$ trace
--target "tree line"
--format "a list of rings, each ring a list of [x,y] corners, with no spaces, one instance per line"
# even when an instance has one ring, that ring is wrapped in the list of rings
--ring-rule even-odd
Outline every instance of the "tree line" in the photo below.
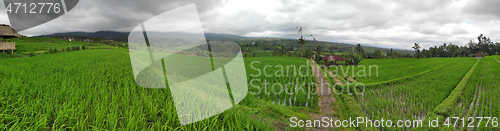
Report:
[[[356,54],[359,54],[361,58],[368,59],[387,59],[404,58],[409,58],[413,57],[411,55],[407,53],[403,53],[393,50],[392,48],[386,52],[385,51],[385,55],[381,50],[376,49],[373,53],[366,53],[363,46],[362,45],[358,43],[355,47],[354,49],[355,49]]]
[[[457,45],[450,43],[449,44],[445,43],[439,46],[430,47],[429,49],[423,49],[421,52],[419,43],[414,43],[415,54],[414,57],[417,58],[441,57],[470,57],[474,54],[480,52],[488,56],[491,55],[499,55],[500,49],[500,43],[498,42],[493,43],[490,39],[482,34],[480,34],[477,38],[477,42],[471,39],[468,43],[467,45],[463,46]]]

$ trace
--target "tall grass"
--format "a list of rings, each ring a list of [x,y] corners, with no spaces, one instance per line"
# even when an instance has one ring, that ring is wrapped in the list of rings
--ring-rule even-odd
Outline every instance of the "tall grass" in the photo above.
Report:
[[[377,88],[373,88],[367,89],[364,93],[357,96],[358,102],[367,115],[370,119],[381,120],[381,118],[395,120],[421,120],[425,119],[427,114],[432,111],[437,106],[445,99],[447,98],[450,93],[475,62],[475,59],[470,58],[458,61],[429,72],[425,75],[419,76],[412,80],[404,82],[400,84],[395,84],[380,86]]]
[[[88,50],[63,53],[47,54],[29,58],[8,59],[0,61],[0,130],[275,130],[274,124],[286,121],[288,117],[297,116],[302,119],[309,118],[303,110],[310,111],[309,109],[298,107],[293,107],[278,105],[254,96],[248,96],[238,105],[220,114],[192,124],[181,127],[169,89],[152,89],[140,87],[135,83],[128,53],[126,49],[114,49],[112,50]]]

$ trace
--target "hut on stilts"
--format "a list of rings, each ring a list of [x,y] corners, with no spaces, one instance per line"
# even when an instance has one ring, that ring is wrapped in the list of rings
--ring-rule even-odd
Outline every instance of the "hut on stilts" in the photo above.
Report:
[[[13,54],[13,51],[16,50],[15,46],[15,42],[12,42],[12,38],[16,37],[20,37],[21,35],[16,31],[8,25],[2,24],[0,26],[0,50],[3,52],[7,51],[11,51],[11,54]]]

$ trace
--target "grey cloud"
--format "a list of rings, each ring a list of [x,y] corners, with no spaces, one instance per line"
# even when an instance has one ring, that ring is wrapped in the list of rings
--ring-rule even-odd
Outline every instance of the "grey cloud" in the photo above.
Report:
[[[329,31],[346,32],[359,32],[360,35],[354,36],[325,36],[328,40],[340,40],[348,42],[354,42],[365,39],[370,42],[384,45],[384,43],[376,40],[387,41],[393,41],[391,43],[402,43],[411,44],[415,42],[421,42],[425,45],[432,45],[433,42],[441,44],[444,39],[441,37],[451,37],[455,35],[465,34],[470,33],[458,25],[464,21],[465,17],[459,14],[462,9],[450,5],[457,1],[447,0],[415,1],[406,1],[396,0],[383,2],[361,1],[305,1],[283,0],[281,5],[277,5],[274,11],[288,15],[283,19],[288,21],[286,26],[278,24],[269,24],[273,22],[263,22],[265,17],[256,17],[258,13],[246,16],[237,20],[245,23],[244,27],[233,28],[226,31],[235,33],[240,35],[250,32],[278,31],[282,34],[276,34],[277,37],[295,38],[296,36],[289,32],[296,32],[293,27],[299,25],[305,28],[304,33],[314,33],[318,36]],[[410,26],[410,31],[405,33],[413,35],[405,37],[393,36],[389,34],[374,34],[378,37],[373,38],[361,32],[372,32],[378,30],[390,30],[397,26]],[[448,24],[457,25],[450,28],[442,28]],[[213,24],[228,24],[222,20]],[[233,20],[231,16],[224,20]],[[413,36],[417,34],[422,34],[425,36]],[[403,48],[408,48],[412,46],[402,47]],[[398,47],[401,45],[393,45]],[[284,33],[289,35],[282,35]],[[427,41],[420,41],[423,39]],[[336,38],[342,37],[342,39]]]
[[[122,31],[127,32],[142,22],[154,16],[172,9],[193,3],[195,3],[199,12],[203,12],[214,9],[222,4],[222,1],[218,0],[193,0],[187,1],[175,0],[151,0],[147,1],[127,0],[84,0],[86,1],[81,1],[75,6],[73,10],[69,11],[68,14],[58,18],[59,20],[49,22],[45,26],[51,26],[53,30],[51,30],[52,33],[56,32],[77,31],[99,31],[103,30]],[[46,31],[34,30],[28,30],[24,32],[29,34],[50,33]]]
[[[404,11],[405,10],[408,12],[428,12],[436,10],[438,10],[445,7],[454,1],[452,0],[426,0],[422,1],[410,0],[393,0],[392,2],[396,3],[398,5],[397,7],[400,11],[402,10]]]
[[[500,18],[500,8],[497,7],[500,5],[500,1],[496,0],[474,0],[467,2],[467,3],[463,10],[463,12],[468,14],[475,15],[488,15]]]
[[[382,28],[389,22],[392,15],[391,11],[385,8],[384,7],[384,3],[377,3],[366,1],[362,2],[358,1],[321,1],[324,3],[312,2],[309,1],[300,3],[292,4],[286,4],[282,7],[276,10],[283,13],[290,13],[294,15],[293,17],[298,18],[293,20],[298,23],[304,23],[316,28],[326,29],[333,30],[354,30],[369,27]],[[288,1],[283,3],[289,3]]]
[[[454,28],[451,32],[451,34],[467,34],[471,32],[465,30],[465,29],[458,27],[456,28]]]

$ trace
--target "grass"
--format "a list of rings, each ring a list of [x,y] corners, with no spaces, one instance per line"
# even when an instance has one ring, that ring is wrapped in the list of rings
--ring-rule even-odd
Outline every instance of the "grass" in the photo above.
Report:
[[[248,53],[244,60],[249,91],[246,97],[232,108],[210,118],[181,127],[170,88],[162,89],[143,88],[136,83],[131,65],[130,51],[123,48],[96,43],[90,43],[49,38],[32,38],[23,37],[14,39],[18,48],[13,55],[0,53],[0,130],[305,130],[301,128],[289,128],[289,118],[294,117],[301,119],[311,119],[308,113],[313,112],[318,113],[318,97],[315,92],[316,81],[306,59],[297,57],[272,56],[272,52],[257,51],[257,58]],[[356,76],[350,80],[370,85],[362,95],[344,93],[339,95],[335,94],[334,115],[342,120],[359,117],[368,117],[372,119],[421,119],[421,117],[439,117],[443,119],[449,116],[497,116],[500,111],[498,92],[494,85],[499,83],[496,77],[500,70],[500,56],[487,56],[478,62],[472,58],[435,58],[413,59],[365,59],[360,63],[368,70],[369,65],[378,65],[378,72],[371,72],[372,76],[357,75],[362,67],[349,67],[349,72],[336,72],[343,85],[347,82],[343,76]],[[172,77],[167,73],[168,80],[190,79],[195,72],[175,72],[181,70],[172,70],[180,76]],[[341,130],[377,130],[376,128],[358,127],[356,128],[337,128]],[[179,67],[179,69],[192,69],[202,62],[196,58],[197,63]],[[166,61],[181,62],[186,59],[196,59],[189,56],[174,58]],[[331,86],[335,84],[331,76],[323,72]],[[74,50],[83,46],[100,50]],[[51,54],[49,48],[60,52]],[[415,130],[432,130],[427,128],[416,128]],[[199,91],[201,97],[208,92]],[[440,128],[444,130],[453,130],[453,128]],[[488,130],[481,126],[478,130]],[[336,88],[333,92],[339,92]],[[350,72],[354,68],[354,73]]]
[[[472,76],[480,60],[478,60],[473,66],[462,79],[459,83],[451,93],[446,100],[443,101],[440,105],[435,108],[434,112],[440,115],[449,116],[453,108],[456,107],[457,102],[463,91],[469,83]]]
[[[500,112],[500,107],[498,104],[500,92],[498,92],[498,88],[495,88],[498,80],[495,76],[496,74],[500,74],[500,63],[495,60],[499,56],[488,56],[478,61],[457,86],[450,96],[430,113],[434,117],[440,117],[441,121],[438,123],[444,123],[444,119],[450,119],[450,117],[466,117],[464,118],[473,117],[498,117]],[[448,126],[440,125],[441,130],[473,130],[475,128],[481,130],[498,130],[498,127],[493,127],[491,123],[486,128],[486,122],[483,121],[479,127],[477,121],[472,123],[468,120],[466,120],[466,125],[459,123],[455,126],[452,124]],[[429,128],[419,128],[415,130],[432,130]],[[467,128],[468,124],[474,125],[474,128]]]
[[[63,53],[47,54],[31,57],[0,60],[0,101],[0,130],[103,130],[206,130],[276,130],[280,129],[293,130],[303,130],[299,128],[288,127],[287,119],[291,116],[296,116],[302,119],[308,119],[307,112],[314,112],[313,108],[283,106],[278,104],[273,104],[268,100],[249,95],[233,108],[204,120],[184,126],[180,126],[170,89],[153,89],[140,87],[135,83],[128,53],[126,49],[112,49],[110,50],[83,50]],[[271,57],[267,60],[273,61]]]
[[[411,77],[417,74],[425,71],[430,70],[438,66],[442,66],[457,60],[462,60],[468,58],[431,58],[419,59],[405,58],[403,59],[365,59],[361,62],[359,66],[355,66],[329,67],[335,74],[345,77],[350,76],[355,76],[357,82],[360,82],[366,84],[383,82],[397,79],[407,77]]]
[[[500,116],[500,105],[498,104],[500,100],[498,96],[500,95],[500,91],[498,90],[499,80],[496,76],[500,73],[500,65],[495,61],[494,57],[485,57],[479,61],[477,66],[472,74],[468,83],[463,84],[461,89],[459,88],[455,89],[460,91],[460,94],[452,95],[450,97],[451,100],[443,102],[441,105],[447,105],[447,106],[436,108],[435,111],[436,113],[445,117],[450,117],[454,116],[459,117],[496,117]],[[479,128],[481,130],[490,130],[493,125],[489,123],[488,127],[490,128],[485,127],[486,122],[482,122]],[[462,125],[458,125],[457,129],[462,129]],[[477,120],[473,123],[477,128]],[[494,130],[498,130],[498,127],[492,129]]]
[[[312,70],[310,66],[305,58],[289,57],[260,57],[254,58],[250,57],[245,59],[248,77],[247,77],[249,85],[249,92],[262,99],[268,100],[285,105],[290,105],[290,103],[294,106],[311,106],[311,104],[317,107],[316,100],[317,102],[316,88],[315,81]]]
[[[345,103],[346,109],[349,113],[348,113],[346,118],[350,118],[354,119],[359,117],[366,118],[368,118],[367,117],[362,109],[358,107],[357,101],[353,96],[352,94],[341,94],[339,95],[343,102]],[[378,129],[370,126],[366,127],[366,121],[365,123],[361,123],[359,124],[360,126],[355,129],[364,130],[370,130],[374,131]]]
[[[370,118],[378,120],[382,118],[396,120],[409,119],[413,120],[425,118],[426,114],[440,104],[444,100],[446,99],[451,92],[469,70],[476,61],[475,59],[471,58],[468,59],[464,59],[442,67],[438,69],[430,71],[425,75],[419,76],[410,81],[408,81],[398,84],[394,84],[382,86],[378,86],[378,88],[368,88],[363,94],[357,96],[358,101],[366,112]]]
[[[15,53],[27,52],[40,51],[45,51],[49,49],[47,48],[54,48],[60,50],[64,48],[76,46],[86,46],[87,50],[92,48],[96,49],[111,48],[118,48],[114,46],[109,46],[104,44],[98,43],[93,43],[81,41],[78,41],[74,40],[70,42],[69,40],[65,39],[50,38],[44,37],[19,37],[17,38],[13,38],[12,41],[17,43],[16,44],[16,48]]]

